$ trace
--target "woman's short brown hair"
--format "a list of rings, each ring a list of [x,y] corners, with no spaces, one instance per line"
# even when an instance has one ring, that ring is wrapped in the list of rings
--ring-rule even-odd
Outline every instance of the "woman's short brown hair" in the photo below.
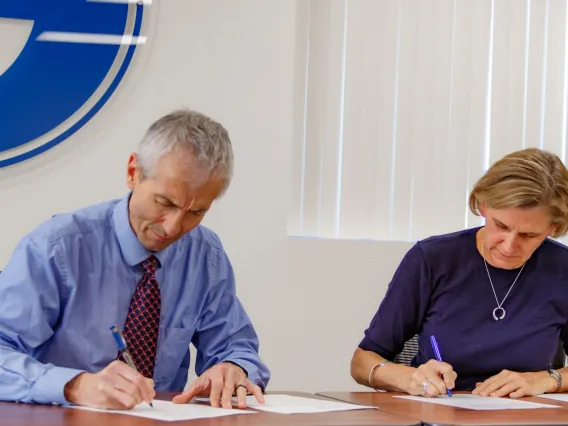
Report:
[[[469,197],[469,205],[472,212],[476,215],[480,215],[480,206],[484,203],[491,208],[498,209],[544,207],[550,212],[552,224],[557,227],[553,237],[558,238],[568,232],[568,170],[556,154],[534,148],[529,148],[511,153],[494,163],[490,168],[476,183]]]

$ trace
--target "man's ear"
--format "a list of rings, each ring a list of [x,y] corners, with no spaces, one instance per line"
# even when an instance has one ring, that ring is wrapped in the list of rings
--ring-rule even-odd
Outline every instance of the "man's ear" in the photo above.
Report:
[[[137,163],[137,157],[135,153],[132,153],[129,158],[127,168],[127,185],[130,190],[133,190],[137,184],[140,180],[141,176],[140,175],[140,170]]]

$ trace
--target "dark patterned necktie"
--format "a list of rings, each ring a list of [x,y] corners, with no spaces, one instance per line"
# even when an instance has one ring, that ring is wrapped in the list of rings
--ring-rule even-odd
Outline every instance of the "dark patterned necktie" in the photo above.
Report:
[[[157,265],[157,260],[153,255],[141,263],[144,270],[144,274],[137,286],[133,296],[125,324],[123,333],[126,340],[128,349],[140,373],[147,378],[153,378],[159,328],[161,304],[160,289],[155,277]],[[120,353],[118,359],[124,361]]]

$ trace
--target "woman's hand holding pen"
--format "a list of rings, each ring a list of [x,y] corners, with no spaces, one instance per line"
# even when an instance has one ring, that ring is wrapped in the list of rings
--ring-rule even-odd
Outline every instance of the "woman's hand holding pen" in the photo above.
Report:
[[[145,377],[121,361],[116,360],[98,373],[82,373],[67,383],[64,389],[65,397],[70,402],[79,405],[104,409],[130,409],[143,402],[151,402],[155,395],[152,380]]]
[[[453,389],[455,386],[455,380],[457,376],[451,365],[444,362],[440,362],[432,359],[425,363],[414,369],[413,373],[408,376],[401,387],[404,391],[411,395],[418,395],[428,397],[433,397],[446,394],[446,389]]]

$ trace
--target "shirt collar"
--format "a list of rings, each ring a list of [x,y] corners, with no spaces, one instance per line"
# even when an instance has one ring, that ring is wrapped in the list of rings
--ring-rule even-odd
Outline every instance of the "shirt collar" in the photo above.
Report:
[[[130,224],[129,215],[129,206],[130,192],[119,201],[115,206],[113,212],[113,219],[114,231],[118,240],[121,251],[127,264],[131,266],[136,266],[152,255],[158,259],[160,266],[164,263],[168,248],[158,252],[154,252],[147,249],[142,245],[132,228]]]

